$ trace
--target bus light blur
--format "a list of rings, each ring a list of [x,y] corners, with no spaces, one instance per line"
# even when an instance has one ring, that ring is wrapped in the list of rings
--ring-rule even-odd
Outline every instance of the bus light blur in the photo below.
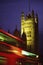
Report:
[[[39,55],[36,55],[36,58],[39,58]]]
[[[36,54],[32,53],[22,50],[22,55],[31,56],[35,57],[34,56],[37,58],[40,57]]]

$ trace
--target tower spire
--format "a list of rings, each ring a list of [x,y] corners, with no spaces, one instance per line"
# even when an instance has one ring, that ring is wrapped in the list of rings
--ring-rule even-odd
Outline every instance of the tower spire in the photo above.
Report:
[[[29,4],[29,13],[30,11],[30,0],[28,0]]]

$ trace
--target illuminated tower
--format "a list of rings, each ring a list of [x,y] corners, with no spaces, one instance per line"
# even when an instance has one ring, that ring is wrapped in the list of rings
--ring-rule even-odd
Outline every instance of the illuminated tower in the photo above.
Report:
[[[22,12],[21,17],[21,36],[23,33],[24,25],[25,19],[24,12]]]
[[[37,30],[36,26],[37,28],[37,24],[38,20],[37,22],[37,17],[35,17],[34,12],[34,10],[32,10],[32,13],[26,16],[25,17],[23,12],[22,11],[21,18],[21,37],[23,33],[23,28],[25,30],[27,42],[27,49],[30,50],[30,47],[32,51],[35,51],[35,40],[37,37],[36,36]],[[35,34],[35,32],[36,32],[36,33]]]

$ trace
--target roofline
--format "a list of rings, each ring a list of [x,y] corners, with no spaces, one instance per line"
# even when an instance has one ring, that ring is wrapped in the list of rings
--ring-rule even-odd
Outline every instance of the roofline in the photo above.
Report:
[[[1,29],[0,28],[0,32],[5,34],[6,35],[7,35],[19,41],[24,42],[23,40],[22,40],[18,37],[14,36],[11,34]]]

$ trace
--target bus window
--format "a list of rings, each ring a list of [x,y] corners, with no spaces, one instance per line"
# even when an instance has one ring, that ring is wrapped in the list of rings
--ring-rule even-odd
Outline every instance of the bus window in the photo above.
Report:
[[[0,65],[6,65],[7,63],[7,58],[6,58],[2,56],[0,56]]]

